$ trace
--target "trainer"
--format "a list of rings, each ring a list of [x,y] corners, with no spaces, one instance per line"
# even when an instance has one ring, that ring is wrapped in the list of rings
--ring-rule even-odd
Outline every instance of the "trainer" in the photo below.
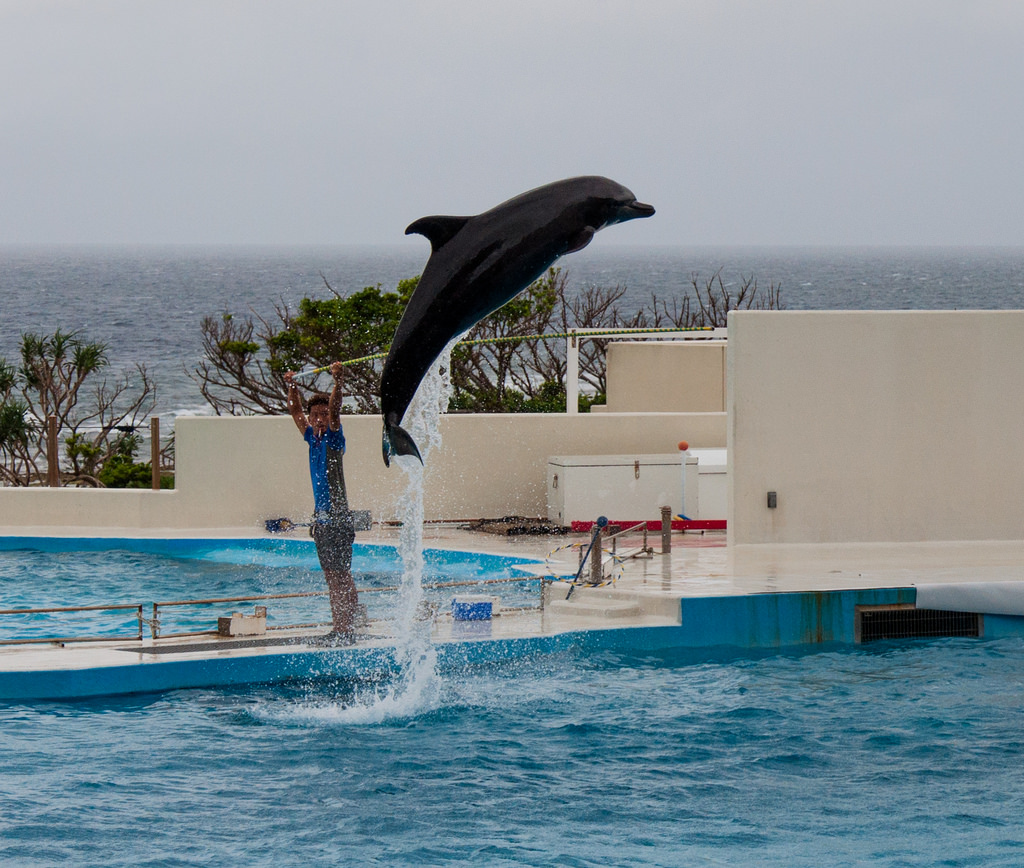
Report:
[[[298,387],[294,381],[294,371],[283,375],[288,387],[288,406],[290,414],[309,447],[309,464],[314,500],[312,533],[328,590],[333,628],[330,637],[340,643],[351,643],[354,639],[354,622],[358,601],[358,596],[351,570],[352,550],[355,534],[352,514],[348,504],[343,467],[345,440],[341,424],[343,365],[337,361],[330,366],[333,385],[330,395],[315,391],[309,398],[304,411]]]

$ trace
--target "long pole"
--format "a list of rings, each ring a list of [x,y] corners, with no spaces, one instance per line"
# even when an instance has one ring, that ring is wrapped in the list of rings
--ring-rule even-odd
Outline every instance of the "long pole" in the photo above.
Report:
[[[579,373],[579,346],[576,331],[570,328],[567,336],[566,353],[566,414],[573,415],[578,415]]]
[[[59,487],[60,482],[59,471],[59,461],[57,427],[57,419],[55,415],[49,415],[47,421],[47,483],[49,487]]]
[[[156,491],[160,490],[161,475],[160,460],[160,426],[158,417],[151,417],[151,461],[152,475],[151,477],[152,489]]]

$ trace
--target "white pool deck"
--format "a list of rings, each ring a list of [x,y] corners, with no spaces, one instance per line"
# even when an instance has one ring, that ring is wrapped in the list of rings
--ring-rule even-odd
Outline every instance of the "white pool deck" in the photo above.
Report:
[[[647,535],[655,554],[609,566],[615,583],[597,588],[578,586],[566,601],[567,584],[550,585],[543,609],[503,614],[488,621],[458,622],[444,612],[433,622],[432,640],[451,665],[494,661],[525,654],[550,652],[581,643],[610,648],[694,647],[783,648],[819,643],[853,641],[853,610],[864,605],[898,605],[983,613],[983,637],[1024,635],[1024,541],[727,546],[725,532],[673,533],[671,552],[662,554],[660,533]],[[274,632],[272,641],[202,637],[0,646],[0,700],[63,698],[288,679],[311,673],[339,677],[363,677],[386,671],[396,642],[388,622],[372,622],[353,647],[323,648],[311,642],[324,628]],[[539,559],[536,575],[573,573],[578,554],[572,550],[552,551],[586,537],[507,537],[465,530],[453,525],[428,525],[424,530],[424,546]],[[104,536],[240,537],[237,530],[143,534],[114,529]],[[357,535],[360,542],[395,543],[398,530],[375,528]],[[619,540],[619,552],[635,550],[640,537]],[[32,536],[32,528],[20,528],[5,535]],[[499,587],[466,591],[502,594]],[[39,536],[54,536],[52,529],[38,529]]]

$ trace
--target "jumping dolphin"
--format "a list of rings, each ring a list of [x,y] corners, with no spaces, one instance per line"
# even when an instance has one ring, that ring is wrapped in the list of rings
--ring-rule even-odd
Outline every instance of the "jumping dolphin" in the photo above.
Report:
[[[384,463],[389,466],[391,455],[414,455],[423,462],[414,440],[399,426],[422,378],[452,338],[462,334],[539,278],[559,256],[585,248],[598,230],[609,225],[655,214],[653,206],[639,202],[628,188],[601,176],[584,176],[562,180],[528,191],[476,216],[426,216],[410,224],[404,234],[421,234],[430,241],[432,250],[420,280],[397,327],[381,376],[380,393],[384,423],[382,447]]]

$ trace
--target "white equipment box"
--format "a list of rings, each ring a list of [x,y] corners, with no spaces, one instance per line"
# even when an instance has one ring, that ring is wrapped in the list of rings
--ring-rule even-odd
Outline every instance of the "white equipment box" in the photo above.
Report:
[[[571,456],[551,456],[547,463],[547,498],[548,520],[568,526],[574,521],[592,521],[602,514],[612,521],[658,520],[662,506],[670,506],[673,516],[682,514],[692,519],[725,520],[727,507],[726,449],[691,449],[684,453]]]
[[[716,520],[725,521],[727,517],[728,499],[727,478],[727,450],[723,448],[691,448],[687,454],[698,459],[698,495],[694,516],[686,512],[687,517],[704,520]]]
[[[682,459],[680,452],[670,454],[565,456],[549,456],[547,466],[547,494],[548,520],[567,526],[574,521],[595,521],[601,514],[613,521],[658,520],[662,506],[670,506],[675,516],[683,509]],[[691,474],[695,477],[696,463],[693,459]]]

